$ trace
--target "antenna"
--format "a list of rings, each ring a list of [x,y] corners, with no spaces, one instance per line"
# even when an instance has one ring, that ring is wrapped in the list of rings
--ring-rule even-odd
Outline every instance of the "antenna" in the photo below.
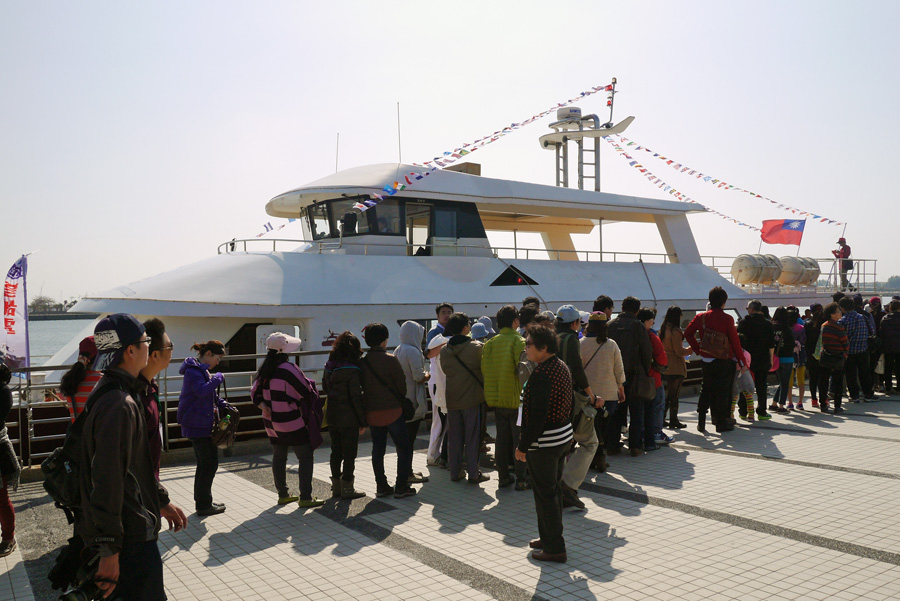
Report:
[[[339,145],[339,137],[340,135],[338,131],[337,136],[336,148],[335,167],[335,171],[337,174],[338,168]]]
[[[401,132],[400,123],[400,104],[398,100],[397,105],[397,119],[398,141],[398,162],[402,164]]]

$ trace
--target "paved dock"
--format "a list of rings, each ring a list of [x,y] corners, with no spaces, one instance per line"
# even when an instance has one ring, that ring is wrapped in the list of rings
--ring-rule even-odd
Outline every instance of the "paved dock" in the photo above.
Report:
[[[246,600],[529,599],[740,600],[801,599],[900,599],[900,396],[872,403],[846,405],[848,412],[838,417],[808,410],[740,427],[724,435],[696,432],[695,399],[683,400],[681,418],[690,427],[677,433],[675,444],[640,457],[614,456],[607,474],[591,472],[580,492],[587,511],[565,510],[564,523],[569,563],[545,565],[529,559],[528,541],[538,536],[532,493],[497,488],[496,471],[482,486],[451,482],[447,470],[427,467],[423,448],[427,434],[422,426],[414,468],[431,476],[415,498],[374,498],[375,486],[369,458],[371,443],[361,444],[356,485],[369,496],[352,502],[332,502],[313,510],[277,506],[266,445],[238,446],[234,457],[222,459],[213,496],[229,506],[225,515],[199,518],[192,512],[188,529],[176,535],[165,531],[160,538],[168,596],[172,601]],[[0,562],[0,599],[22,601],[55,599],[45,576],[68,532],[60,512],[49,503],[39,483],[25,483],[14,496],[18,519],[18,550]],[[193,463],[186,460],[162,469],[162,477],[174,501],[191,510]],[[328,449],[316,450],[315,495],[327,497]],[[296,486],[296,470],[289,461],[289,482]],[[394,456],[388,446],[389,478]]]

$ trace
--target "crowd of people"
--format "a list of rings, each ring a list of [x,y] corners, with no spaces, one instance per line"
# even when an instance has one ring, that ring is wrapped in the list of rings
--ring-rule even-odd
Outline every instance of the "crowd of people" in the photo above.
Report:
[[[413,445],[431,403],[431,423],[425,463],[449,470],[449,480],[479,486],[491,478],[481,470],[491,442],[498,487],[533,492],[539,537],[530,543],[535,561],[566,562],[561,513],[565,507],[585,508],[577,493],[590,470],[606,471],[609,455],[641,456],[671,442],[681,428],[679,398],[691,354],[700,360],[702,380],[697,408],[697,429],[705,434],[707,418],[719,434],[734,430],[737,416],[749,422],[804,409],[807,375],[810,409],[840,414],[846,390],[851,402],[868,402],[900,385],[900,298],[893,299],[885,313],[878,298],[847,297],[839,292],[828,306],[812,305],[803,315],[793,306],[769,309],[754,299],[738,323],[725,309],[728,294],[720,287],[710,290],[708,308],[685,323],[681,307],[669,307],[657,328],[657,313],[629,295],[614,318],[614,300],[601,294],[588,314],[568,305],[542,312],[538,298],[525,298],[521,307],[503,306],[494,317],[471,318],[445,302],[436,307],[437,324],[429,331],[413,320],[400,325],[398,347],[388,353],[389,328],[372,322],[361,331],[366,350],[354,332],[346,331],[337,336],[325,366],[322,385],[326,398],[288,355],[301,347],[300,339],[276,332],[265,341],[268,353],[256,375],[250,394],[273,448],[272,475],[279,505],[320,506],[325,502],[312,496],[313,454],[329,433],[332,498],[355,499],[366,495],[354,485],[360,437],[369,429],[377,497],[410,498],[429,477],[413,470]],[[128,314],[106,316],[79,348],[79,360],[62,380],[73,420],[85,411],[83,469],[79,476],[82,503],[76,529],[85,546],[98,551],[97,587],[127,599],[165,599],[156,541],[163,517],[176,532],[188,524],[184,511],[171,502],[158,476],[161,451],[159,389],[155,377],[171,363],[173,344],[159,318],[140,322]],[[179,370],[184,377],[177,419],[195,454],[194,504],[197,516],[212,516],[226,511],[224,503],[213,501],[212,490],[219,454],[211,433],[232,408],[219,393],[225,376],[215,370],[227,351],[223,343],[213,340],[193,345],[198,357],[185,359]],[[14,549],[13,524],[6,497],[0,497],[3,551]],[[292,494],[285,475],[289,450],[298,459],[298,494]],[[395,480],[389,482],[384,463],[388,436],[396,448]],[[4,433],[0,432],[2,494],[18,474],[3,463]],[[487,434],[487,411],[494,412],[495,438]],[[778,385],[769,405],[768,388],[770,376]]]

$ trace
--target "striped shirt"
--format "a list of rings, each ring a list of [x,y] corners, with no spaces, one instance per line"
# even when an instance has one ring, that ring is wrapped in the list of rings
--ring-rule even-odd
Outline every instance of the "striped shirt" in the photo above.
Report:
[[[298,445],[310,442],[310,435],[306,418],[309,418],[311,409],[318,405],[318,393],[313,382],[307,378],[297,366],[290,362],[284,362],[277,367],[270,378],[264,381],[258,379],[251,390],[251,398],[256,405],[268,407],[271,411],[270,419],[263,418],[263,423],[270,441],[277,444]]]
[[[839,323],[828,320],[822,325],[820,338],[822,343],[822,350],[835,355],[846,355],[849,347],[847,334],[843,326]]]
[[[90,370],[86,372],[85,378],[79,385],[74,396],[69,398],[68,409],[72,423],[83,412],[89,396],[92,391],[103,375],[102,371],[96,371]]]
[[[568,367],[554,355],[537,366],[527,381],[522,393],[523,411],[521,436],[518,448],[523,451],[552,447],[568,444],[573,439],[572,422],[572,379]]]

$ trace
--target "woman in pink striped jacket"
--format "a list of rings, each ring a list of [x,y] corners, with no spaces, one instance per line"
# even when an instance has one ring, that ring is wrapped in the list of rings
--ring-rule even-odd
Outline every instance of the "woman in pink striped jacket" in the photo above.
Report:
[[[279,496],[278,504],[283,505],[297,501],[300,507],[317,507],[325,502],[312,497],[313,452],[323,441],[320,431],[323,415],[323,405],[314,382],[305,376],[299,368],[289,360],[287,353],[298,351],[301,344],[300,339],[281,333],[272,333],[265,342],[269,353],[257,373],[251,392],[251,399],[262,410],[263,422],[273,448],[272,466],[274,482]],[[299,497],[290,495],[286,480],[286,463],[289,448],[293,450],[299,461]]]

